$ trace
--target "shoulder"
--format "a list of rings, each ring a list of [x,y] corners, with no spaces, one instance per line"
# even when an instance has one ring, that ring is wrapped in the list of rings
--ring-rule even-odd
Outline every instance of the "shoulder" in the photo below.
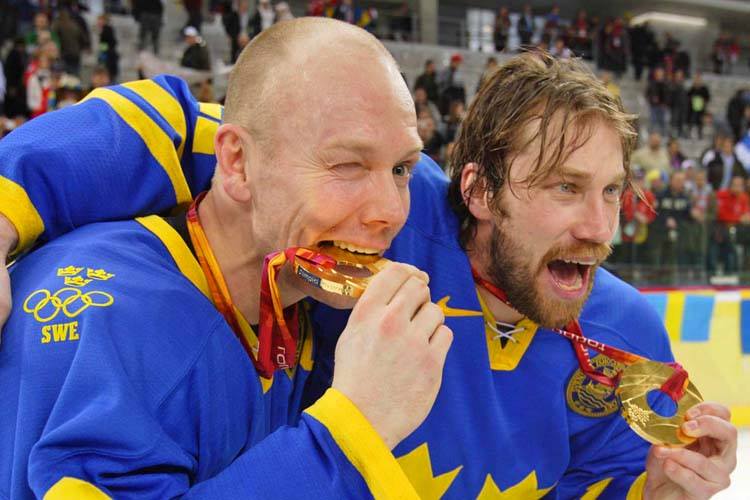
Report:
[[[126,339],[145,338],[161,325],[171,325],[158,336],[175,337],[188,335],[191,330],[204,328],[219,315],[203,292],[184,275],[164,243],[151,232],[135,221],[94,224],[80,228],[39,248],[24,258],[11,269],[14,308],[12,315],[31,315],[37,321],[56,322],[64,319],[77,321],[82,329],[87,327],[112,331],[127,330]]]
[[[671,352],[667,335],[660,316],[650,302],[637,290],[605,269],[599,269],[596,274],[592,292],[581,314],[580,320],[585,332],[587,323],[594,327],[606,330],[620,339],[625,349],[659,360],[671,359]]]

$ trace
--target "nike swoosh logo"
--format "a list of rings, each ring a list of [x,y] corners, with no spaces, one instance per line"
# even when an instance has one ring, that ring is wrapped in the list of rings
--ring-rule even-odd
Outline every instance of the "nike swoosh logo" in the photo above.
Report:
[[[447,305],[450,299],[450,296],[445,296],[439,300],[436,304],[441,308],[444,313],[445,317],[471,317],[482,316],[482,312],[480,311],[464,309],[457,308],[453,308]]]

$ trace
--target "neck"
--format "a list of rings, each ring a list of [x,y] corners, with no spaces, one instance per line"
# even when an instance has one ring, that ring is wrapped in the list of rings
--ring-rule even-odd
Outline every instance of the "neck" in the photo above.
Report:
[[[199,206],[199,216],[207,239],[216,259],[229,291],[233,303],[250,324],[258,324],[259,320],[261,280],[265,255],[271,252],[263,249],[254,236],[254,228],[251,215],[248,215],[248,209],[227,198],[225,194],[215,189],[209,192]],[[288,266],[284,266],[278,281],[284,308],[300,300],[305,297],[291,286],[294,279],[288,271]]]
[[[516,323],[525,317],[522,314],[499,299],[490,291],[480,284],[478,284],[477,288],[486,305],[494,317],[496,321],[512,324]],[[467,252],[472,268],[475,269],[479,276],[502,289],[501,285],[488,278],[486,271],[488,267],[486,260],[479,253],[469,249]]]

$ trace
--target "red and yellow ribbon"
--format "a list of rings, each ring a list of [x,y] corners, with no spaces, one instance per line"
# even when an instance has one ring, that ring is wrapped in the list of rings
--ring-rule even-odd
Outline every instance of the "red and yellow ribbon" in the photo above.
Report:
[[[581,371],[593,380],[610,387],[616,387],[619,383],[621,373],[617,373],[614,377],[610,377],[596,370],[592,365],[587,348],[591,348],[600,353],[622,364],[629,365],[639,361],[645,361],[647,358],[608,345],[598,341],[584,336],[579,322],[577,319],[570,322],[564,329],[552,328],[550,330],[568,339],[573,346]],[[659,388],[664,392],[675,402],[681,399],[688,384],[688,372],[678,363],[665,363],[674,369],[674,374]],[[473,268],[472,273],[475,281],[493,295],[508,306],[513,307],[503,290],[481,277]]]

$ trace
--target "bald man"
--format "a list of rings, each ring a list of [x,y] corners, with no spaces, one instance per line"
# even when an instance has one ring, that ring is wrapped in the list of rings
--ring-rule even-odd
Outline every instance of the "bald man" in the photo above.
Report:
[[[53,197],[37,191],[24,162],[44,153],[46,132],[73,124],[95,135],[119,127],[116,140],[61,159],[66,168],[55,185],[67,196],[76,188],[75,175],[83,176],[139,142],[148,148],[129,169],[143,181],[135,192],[100,187],[114,204],[147,206],[164,183],[172,183],[175,198],[162,201],[165,206],[191,203],[186,213],[85,226],[31,252],[11,270],[14,305],[4,330],[0,362],[0,398],[5,406],[0,415],[0,497],[106,497],[170,498],[184,495],[230,498],[411,496],[412,487],[390,451],[425,419],[439,389],[443,364],[452,338],[439,307],[431,302],[425,274],[411,266],[393,263],[376,275],[354,308],[347,330],[338,342],[333,387],[300,416],[300,397],[313,363],[314,340],[305,309],[296,304],[307,296],[336,307],[352,307],[352,300],[320,290],[282,268],[277,281],[269,270],[286,255],[273,252],[295,247],[375,254],[385,252],[409,212],[408,180],[421,150],[412,100],[392,58],[375,39],[363,31],[335,21],[309,18],[275,25],[256,38],[242,54],[230,78],[223,123],[218,125],[217,109],[190,101],[185,84],[168,77],[96,91],[69,112],[43,116],[35,129],[19,130],[18,142],[32,141],[35,152],[14,142],[12,165],[0,179],[6,216],[21,232],[21,247],[43,232],[65,231]],[[206,180],[215,165],[212,189],[196,198],[178,172],[181,167]],[[261,299],[261,282],[270,282],[264,290],[282,301],[283,319]],[[92,211],[83,192],[69,222]],[[353,57],[328,56],[323,48],[333,43]]]

